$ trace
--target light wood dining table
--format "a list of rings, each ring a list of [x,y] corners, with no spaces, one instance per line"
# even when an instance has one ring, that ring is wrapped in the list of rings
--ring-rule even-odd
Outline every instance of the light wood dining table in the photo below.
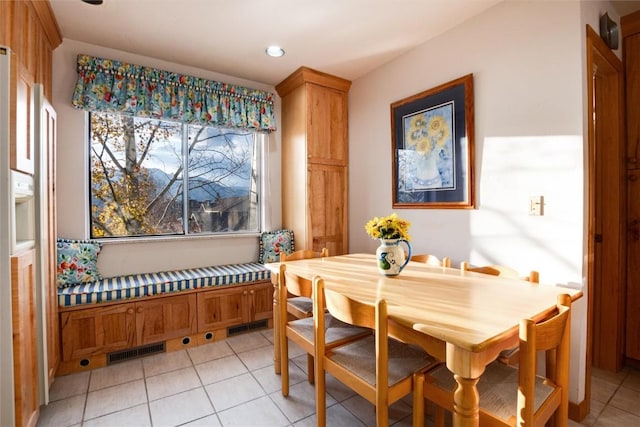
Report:
[[[477,426],[479,422],[479,398],[476,385],[487,364],[494,360],[502,350],[518,346],[518,322],[525,317],[541,321],[555,311],[558,294],[569,294],[573,300],[583,296],[580,290],[557,286],[533,284],[525,281],[443,267],[432,266],[410,261],[399,276],[385,277],[378,272],[374,254],[349,254],[345,255],[285,262],[288,271],[309,279],[319,275],[324,279],[326,288],[342,293],[354,299],[370,303],[383,298],[388,302],[389,316],[394,320],[417,331],[433,356],[445,362],[448,369],[453,373],[458,384],[454,397],[454,426]],[[272,282],[276,288],[274,295],[274,342],[278,343],[278,276],[280,263],[265,264],[270,269]],[[279,373],[280,359],[279,346],[274,345],[274,369]],[[414,344],[422,345],[419,339]]]

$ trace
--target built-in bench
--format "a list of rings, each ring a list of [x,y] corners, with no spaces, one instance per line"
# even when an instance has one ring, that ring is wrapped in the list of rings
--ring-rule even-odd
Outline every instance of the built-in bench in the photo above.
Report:
[[[146,273],[106,278],[93,282],[58,289],[58,303],[61,308],[79,305],[119,301],[196,289],[237,284],[242,284],[270,280],[270,272],[261,263],[251,263],[226,265],[152,273]]]
[[[179,349],[225,338],[235,332],[264,327],[272,327],[273,293],[269,270],[259,263],[246,263],[105,278],[92,282],[58,289],[58,299],[62,345],[62,360],[57,374],[62,375],[80,370],[94,368],[139,355]]]

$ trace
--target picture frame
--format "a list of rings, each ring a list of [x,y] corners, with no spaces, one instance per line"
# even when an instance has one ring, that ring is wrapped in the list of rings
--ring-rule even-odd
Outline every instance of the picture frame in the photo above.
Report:
[[[393,208],[450,209],[475,209],[474,186],[474,129],[473,74],[469,74],[391,104]]]

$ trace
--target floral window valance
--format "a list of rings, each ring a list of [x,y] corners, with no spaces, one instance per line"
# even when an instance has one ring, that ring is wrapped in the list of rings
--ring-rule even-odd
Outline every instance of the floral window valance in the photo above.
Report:
[[[142,117],[159,118],[219,127],[247,129],[254,129],[265,132],[275,131],[272,93],[132,64],[80,54],[77,61],[78,78],[71,103],[77,108],[91,111],[116,112]]]

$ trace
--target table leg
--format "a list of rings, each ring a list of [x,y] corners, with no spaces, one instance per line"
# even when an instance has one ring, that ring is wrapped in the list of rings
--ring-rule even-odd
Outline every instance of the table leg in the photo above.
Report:
[[[274,283],[273,306],[273,322],[274,344],[274,354],[273,358],[274,362],[274,370],[277,375],[281,373],[280,351],[279,326],[280,317],[279,312],[279,293],[277,276],[273,280],[274,275],[272,273],[272,283]]]
[[[479,426],[479,395],[477,389],[477,383],[485,368],[485,355],[481,353],[476,353],[457,347],[454,344],[446,343],[446,363],[447,367],[454,375],[457,385],[454,395],[453,427],[462,427]]]
[[[480,378],[465,378],[458,375],[453,375],[458,384],[454,394],[454,404],[453,425],[457,427],[468,426],[479,426],[479,396],[476,385]]]

